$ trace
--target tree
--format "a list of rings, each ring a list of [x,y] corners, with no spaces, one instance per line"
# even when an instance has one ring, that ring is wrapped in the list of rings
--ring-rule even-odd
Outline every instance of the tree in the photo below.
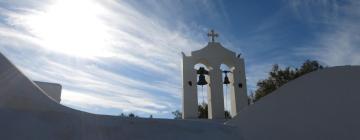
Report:
[[[225,119],[231,119],[232,118],[229,111],[225,110],[224,115],[225,115]]]
[[[198,114],[199,114],[198,118],[203,119],[208,119],[208,104],[204,103],[200,104],[202,105],[198,105]],[[229,111],[225,110],[224,113],[225,118],[227,119],[231,119],[231,116]]]
[[[122,113],[118,116],[123,117],[128,117],[123,113]]]
[[[127,116],[130,118],[135,118],[136,117],[135,114],[131,113]]]
[[[134,114],[135,113],[130,113],[127,115],[123,113],[122,113],[118,116],[126,118],[138,118],[140,117]]]
[[[199,113],[198,118],[208,119],[208,104],[204,103],[200,104],[202,105],[198,105],[198,115]]]
[[[182,119],[182,113],[178,110],[175,111],[171,113],[174,115],[174,119]]]
[[[306,60],[302,65],[300,68],[297,68],[293,69],[289,67],[287,67],[284,69],[280,69],[278,65],[277,64],[273,65],[273,67],[269,74],[269,76],[267,79],[261,80],[257,83],[258,88],[255,92],[255,101],[259,101],[258,100],[274,91],[286,83],[303,75],[316,70],[322,69],[325,68],[316,61],[308,60]]]

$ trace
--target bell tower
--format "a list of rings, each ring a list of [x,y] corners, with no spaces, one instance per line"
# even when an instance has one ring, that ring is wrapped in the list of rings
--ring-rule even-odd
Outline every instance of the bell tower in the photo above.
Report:
[[[204,48],[191,52],[191,56],[187,56],[182,52],[183,64],[182,68],[183,76],[183,98],[182,103],[183,119],[194,119],[198,118],[198,99],[197,92],[199,86],[206,86],[207,88],[208,118],[211,119],[225,119],[224,100],[224,90],[225,88],[229,96],[230,106],[230,112],[231,116],[238,115],[239,111],[247,105],[247,92],[244,59],[240,55],[225,48],[219,43],[215,41],[215,37],[220,36],[212,30],[208,34],[210,41]],[[194,66],[199,63],[206,65],[194,70]],[[223,63],[230,68],[228,70],[224,70],[220,67]]]

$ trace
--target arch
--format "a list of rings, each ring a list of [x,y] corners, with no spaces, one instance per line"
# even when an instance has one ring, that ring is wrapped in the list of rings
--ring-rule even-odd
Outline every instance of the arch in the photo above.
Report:
[[[221,61],[222,63],[223,64],[224,64],[231,69],[233,69],[235,66],[236,65],[233,58],[227,58],[229,57],[225,58]]]
[[[196,59],[195,59],[193,63],[194,63],[193,66],[194,64],[194,69],[196,65],[201,64],[207,68],[208,70],[212,70],[213,68],[210,62],[208,62],[210,61],[205,58],[198,58]]]
[[[208,84],[206,85],[200,86],[202,85],[197,85],[197,83],[193,83],[197,86],[197,90],[196,92],[198,99],[197,97],[198,114],[199,118],[204,119],[208,119],[209,117],[209,113],[207,110],[206,112],[209,101],[209,94],[211,93],[210,88],[210,75],[205,75],[205,80],[206,80]],[[202,63],[198,63],[194,65],[194,68],[196,71],[200,69],[200,67],[204,67],[206,71],[210,71],[211,69],[211,67],[206,65]],[[199,74],[196,74],[196,81],[199,81]]]
[[[203,67],[208,71],[212,69],[212,67],[203,63],[199,62],[193,65],[195,66],[193,67],[196,71],[197,70],[201,67]]]
[[[235,71],[235,67],[234,66],[230,67],[227,64],[223,63],[219,65],[221,66],[219,67],[222,72],[222,80],[223,84],[222,85],[224,100],[224,116],[225,118],[229,118],[231,117],[233,113],[230,111],[234,110],[232,109],[232,105],[234,101],[235,100],[231,100],[231,94],[233,94],[234,90],[234,79],[233,72]],[[225,77],[227,77],[230,83],[226,84],[224,83],[225,81]]]

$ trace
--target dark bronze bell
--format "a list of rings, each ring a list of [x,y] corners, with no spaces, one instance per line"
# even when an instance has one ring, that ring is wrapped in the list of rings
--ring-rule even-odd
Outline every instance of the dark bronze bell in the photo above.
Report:
[[[197,85],[204,85],[208,84],[206,80],[205,79],[205,75],[204,74],[200,74],[199,77],[199,81],[198,79]]]
[[[227,85],[227,84],[231,84],[230,83],[229,79],[227,75],[225,75],[224,80],[224,82],[223,83]]]
[[[197,84],[198,85],[203,85],[201,86],[208,84],[208,83],[205,78],[205,75],[209,74],[207,73],[209,72],[205,70],[204,67],[200,67],[198,71],[197,69],[197,74],[199,74],[199,78]]]
[[[231,72],[229,71],[223,71],[225,74],[224,80],[223,84],[227,84],[225,85],[230,84],[229,77],[228,79],[227,73]]]

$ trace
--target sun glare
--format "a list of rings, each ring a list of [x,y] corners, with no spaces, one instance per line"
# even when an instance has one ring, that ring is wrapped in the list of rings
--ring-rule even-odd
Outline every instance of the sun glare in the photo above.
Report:
[[[110,36],[107,32],[107,26],[99,17],[104,13],[104,9],[98,4],[90,0],[59,0],[46,7],[45,11],[32,15],[28,16],[26,21],[30,31],[32,34],[40,39],[44,47],[53,51],[59,52],[78,57],[89,57],[106,56],[110,55],[109,46]]]

